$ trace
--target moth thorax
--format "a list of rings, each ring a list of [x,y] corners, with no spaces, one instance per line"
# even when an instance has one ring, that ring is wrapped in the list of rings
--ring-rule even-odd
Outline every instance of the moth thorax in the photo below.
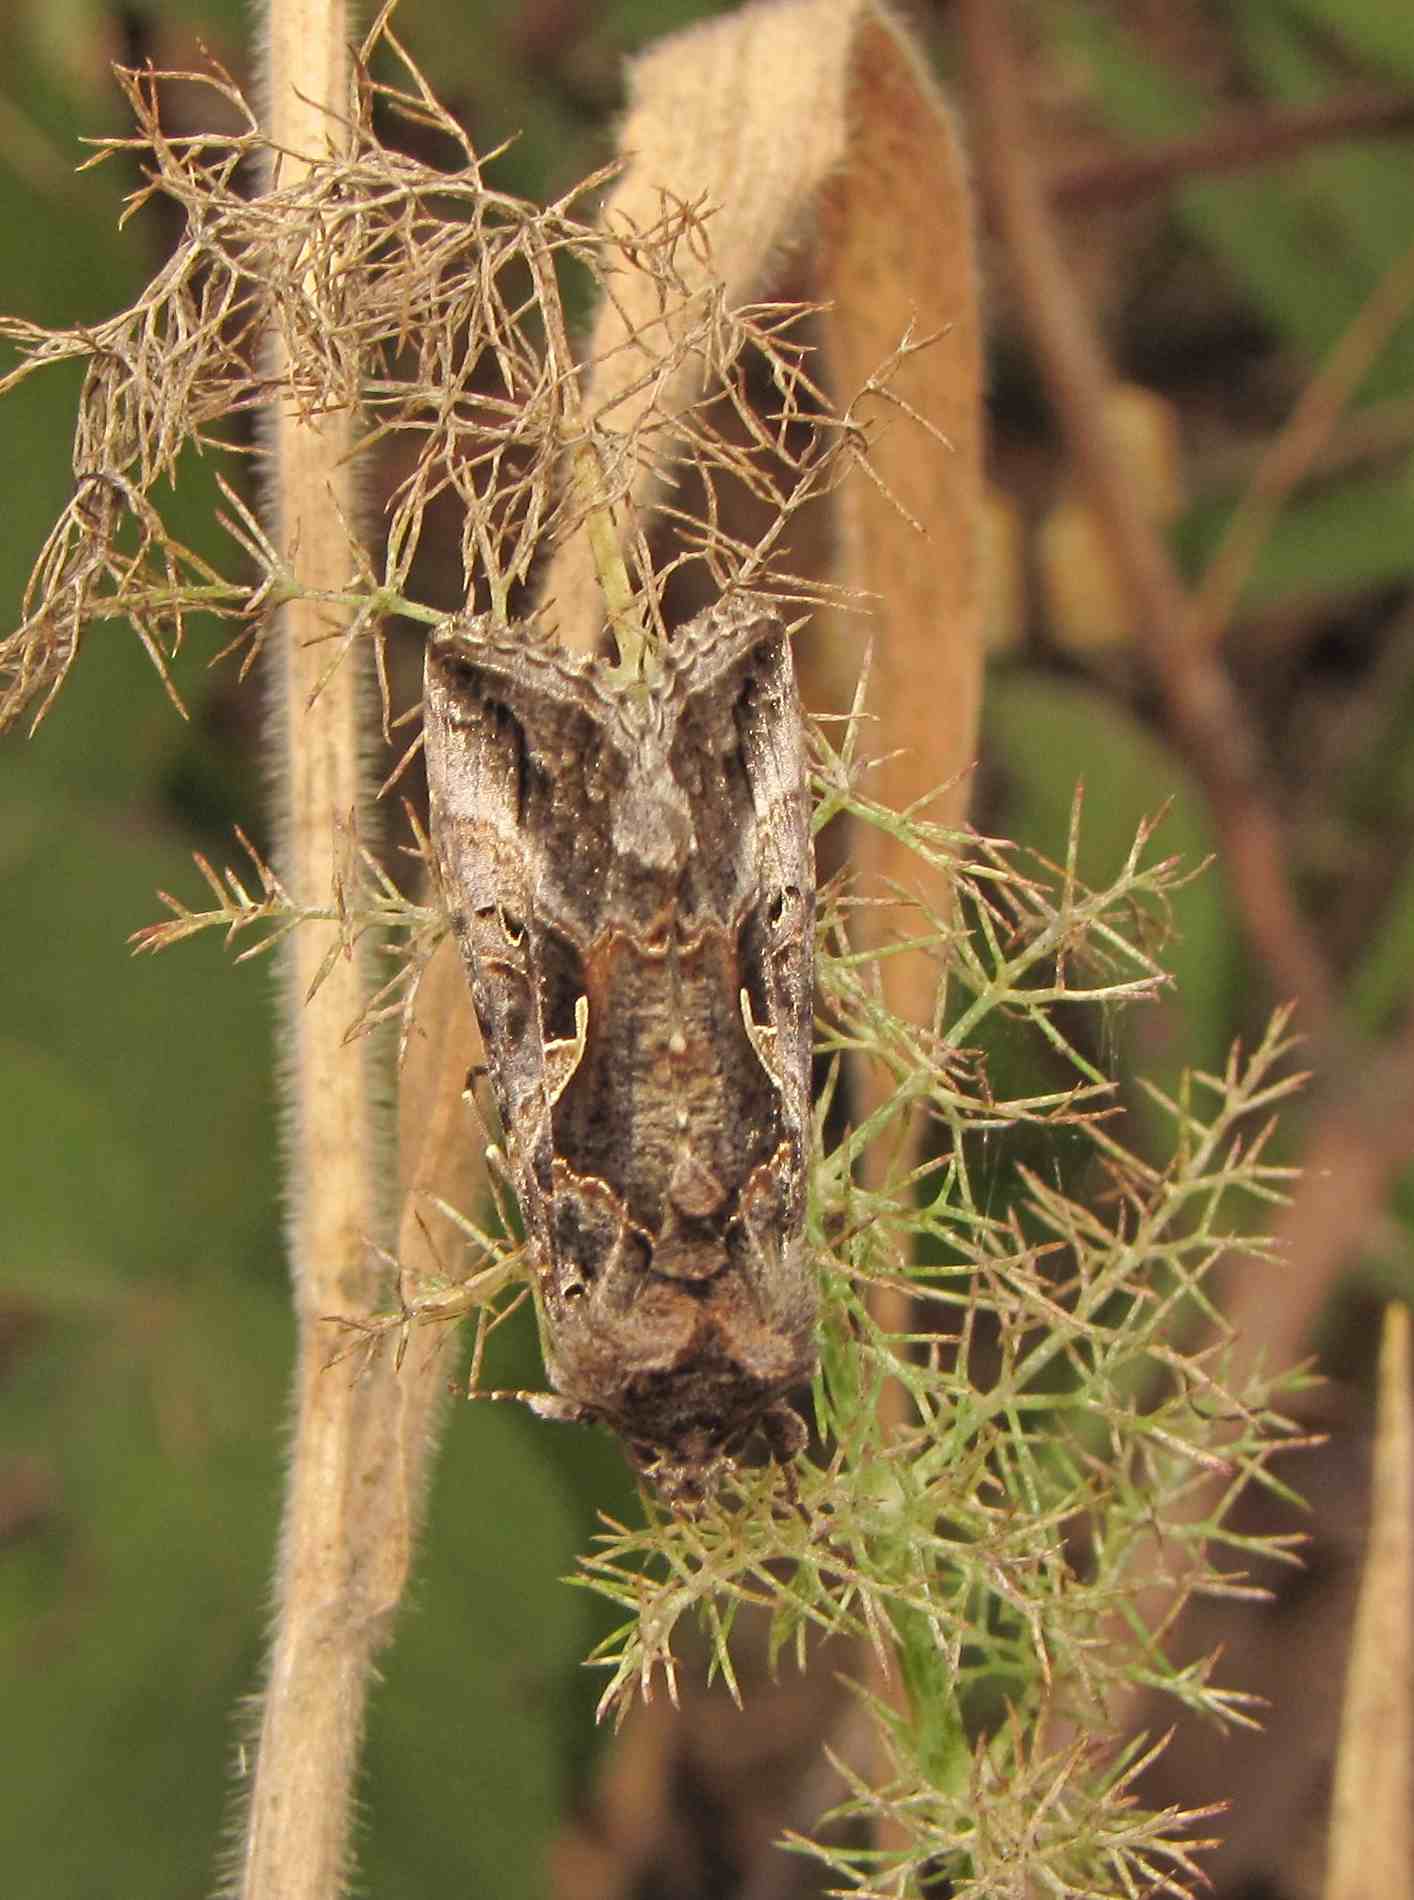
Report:
[[[614,813],[612,838],[615,855],[635,862],[652,872],[665,873],[681,869],[696,846],[690,805],[679,783],[670,773],[666,760],[651,749],[635,763]]]

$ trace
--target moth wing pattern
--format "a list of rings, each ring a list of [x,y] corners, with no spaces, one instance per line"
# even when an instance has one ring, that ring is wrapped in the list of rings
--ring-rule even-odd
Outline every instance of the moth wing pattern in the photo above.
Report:
[[[605,1419],[666,1494],[701,1496],[722,1462],[760,1425],[778,1451],[798,1447],[801,1430],[783,1396],[813,1371],[816,1290],[803,1245],[810,1108],[814,890],[801,722],[788,637],[779,617],[761,602],[738,596],[699,616],[673,638],[648,686],[626,693],[597,662],[570,659],[487,618],[450,622],[428,642],[425,724],[433,841],[454,931],[466,962],[537,1278],[549,1376],[569,1413]]]
[[[777,1187],[760,1183],[745,1216],[751,1225],[773,1220],[794,1234],[803,1230],[811,1119],[811,1076],[814,1018],[815,879],[802,718],[789,637],[780,620],[749,599],[698,617],[679,636],[671,650],[681,681],[674,764],[682,776],[706,750],[694,729],[699,703],[731,710],[736,753],[745,763],[752,813],[749,885],[742,892],[741,1007],[751,1012],[760,1058],[779,1094],[783,1133],[792,1150],[789,1167],[775,1170],[775,1181],[789,1181],[788,1205],[775,1206]],[[793,1330],[795,1310],[808,1310],[812,1326],[816,1301],[815,1284],[798,1250],[793,1250],[763,1290],[770,1313]],[[711,841],[741,858],[740,836]]]
[[[561,1014],[547,1015],[547,1000],[531,929],[538,902],[537,858],[525,848],[525,826],[536,794],[554,793],[527,747],[545,706],[558,707],[561,747],[592,749],[599,734],[586,684],[543,648],[528,646],[498,622],[453,621],[429,642],[425,673],[424,726],[433,837],[453,931],[466,968],[522,1214],[534,1253],[544,1259],[550,1239],[544,1216],[551,1183],[553,1152],[550,1112],[556,1076],[546,1050],[575,1032]]]
[[[770,1022],[783,1037],[780,1068],[792,1121],[804,1140],[809,1130],[811,1056],[813,1051],[815,883],[802,718],[789,637],[775,615],[764,620],[756,610],[714,620],[705,614],[687,628],[673,651],[684,678],[683,697],[689,708],[699,694],[731,698],[742,756],[750,762],[748,776],[755,816],[755,879],[761,913],[761,949],[770,1002]]]

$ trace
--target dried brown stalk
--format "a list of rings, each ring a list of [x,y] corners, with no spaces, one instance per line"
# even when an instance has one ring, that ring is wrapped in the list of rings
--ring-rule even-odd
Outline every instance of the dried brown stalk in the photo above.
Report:
[[[1410,1826],[1414,1778],[1414,1403],[1411,1398],[1410,1310],[1395,1303],[1386,1310],[1380,1358],[1369,1539],[1351,1649],[1335,1787],[1324,1900],[1409,1900],[1414,1891],[1414,1826]]]
[[[370,1542],[358,1516],[380,1493],[367,1481],[368,1427],[398,1393],[326,1376],[323,1320],[330,1311],[368,1312],[379,1288],[369,1243],[378,1226],[377,1135],[372,1120],[371,1047],[345,1037],[367,1002],[366,954],[349,946],[318,982],[330,931],[293,933],[285,952],[291,1270],[298,1318],[294,1429],[277,1588],[276,1623],[237,1888],[245,1900],[314,1900],[342,1891],[369,1662],[390,1605],[376,1581],[351,1574],[350,1559]],[[281,610],[273,696],[282,747],[283,842],[279,872],[297,901],[318,902],[346,875],[347,842],[365,820],[358,671],[348,664],[327,677],[327,640],[349,616],[301,598]],[[339,590],[351,573],[348,523],[355,512],[352,414],[309,415],[285,398],[270,419],[273,538],[310,589]],[[339,142],[351,95],[342,0],[328,0],[305,15],[275,5],[269,36],[269,130],[281,157],[273,186],[298,183]],[[273,382],[278,389],[289,379],[288,345],[277,332],[269,341]]]
[[[285,946],[290,1249],[297,1318],[294,1424],[277,1587],[275,1631],[236,1890],[249,1900],[322,1900],[343,1891],[349,1869],[354,1785],[374,1655],[386,1640],[409,1572],[442,1377],[425,1355],[399,1368],[386,1350],[358,1377],[329,1368],[329,1315],[371,1315],[386,1295],[386,1272],[374,1244],[381,1227],[386,1135],[378,1114],[377,1044],[348,1032],[370,1006],[369,950],[337,925],[293,931]],[[270,419],[272,539],[297,583],[310,593],[283,606],[272,657],[273,708],[282,749],[283,833],[280,874],[296,902],[317,903],[350,887],[353,845],[368,832],[369,790],[363,759],[366,683],[353,660],[331,669],[329,653],[355,615],[320,599],[347,588],[358,566],[349,538],[357,512],[354,409],[312,414],[292,399],[289,342],[278,330],[269,339],[271,382],[282,394]],[[269,139],[278,153],[271,188],[297,187],[321,160],[346,146],[351,77],[342,0],[306,13],[274,5],[269,38]],[[459,1076],[449,1082],[446,1063],[466,1060],[468,1035],[448,1036],[445,1024],[466,1018],[465,1000],[448,981],[425,985],[418,1037],[402,1081],[402,1260],[414,1271],[427,1245],[412,1223],[413,1191],[432,1175],[444,1192],[450,1175],[447,1118],[460,1108]],[[331,937],[345,940],[331,962]]]

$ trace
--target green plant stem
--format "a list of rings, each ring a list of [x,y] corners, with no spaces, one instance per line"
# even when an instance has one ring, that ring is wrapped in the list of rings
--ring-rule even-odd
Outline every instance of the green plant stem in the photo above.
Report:
[[[658,668],[655,647],[631,583],[597,451],[584,418],[552,257],[542,235],[536,233],[530,247],[531,266],[546,332],[548,363],[562,390],[563,412],[571,426],[570,483],[573,513],[581,516],[619,658],[613,675],[619,685],[628,689],[652,677]]]

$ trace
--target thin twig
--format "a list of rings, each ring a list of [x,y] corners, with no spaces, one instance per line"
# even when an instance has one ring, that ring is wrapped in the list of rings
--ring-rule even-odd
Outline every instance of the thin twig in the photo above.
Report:
[[[1275,1225],[1274,1239],[1279,1268],[1239,1252],[1226,1264],[1221,1305],[1239,1356],[1235,1377],[1248,1370],[1259,1352],[1268,1366],[1291,1364],[1306,1348],[1316,1322],[1337,1281],[1382,1221],[1390,1194],[1414,1158],[1414,1022],[1414,1018],[1363,1069],[1334,1083],[1305,1134],[1296,1191]],[[1280,1275],[1280,1298],[1274,1298],[1274,1272]]]
[[[1308,382],[1290,418],[1268,448],[1190,602],[1182,637],[1197,652],[1215,649],[1233,615],[1250,572],[1285,500],[1309,472],[1360,384],[1414,303],[1414,249],[1412,245],[1389,269],[1317,374]]]
[[[600,456],[586,423],[577,380],[578,373],[565,328],[563,310],[553,261],[542,231],[528,231],[528,256],[546,331],[548,363],[556,379],[569,436],[570,485],[592,553],[618,655],[617,675],[625,685],[651,676],[655,668],[654,647],[632,587],[607,491]]]
[[[1414,397],[1397,397],[1370,403],[1342,417],[1331,435],[1320,444],[1302,479],[1322,480],[1406,454],[1414,442]],[[1255,457],[1250,443],[1217,447],[1194,462],[1195,487],[1210,491],[1241,486],[1252,479]]]
[[[1358,93],[1303,107],[1265,106],[1259,111],[1237,115],[1210,129],[1138,150],[1121,151],[1064,165],[1047,180],[1046,189],[1052,203],[1069,213],[1130,202],[1180,188],[1201,176],[1219,176],[1258,168],[1319,145],[1354,137],[1408,133],[1414,129],[1414,99],[1407,94]]]

